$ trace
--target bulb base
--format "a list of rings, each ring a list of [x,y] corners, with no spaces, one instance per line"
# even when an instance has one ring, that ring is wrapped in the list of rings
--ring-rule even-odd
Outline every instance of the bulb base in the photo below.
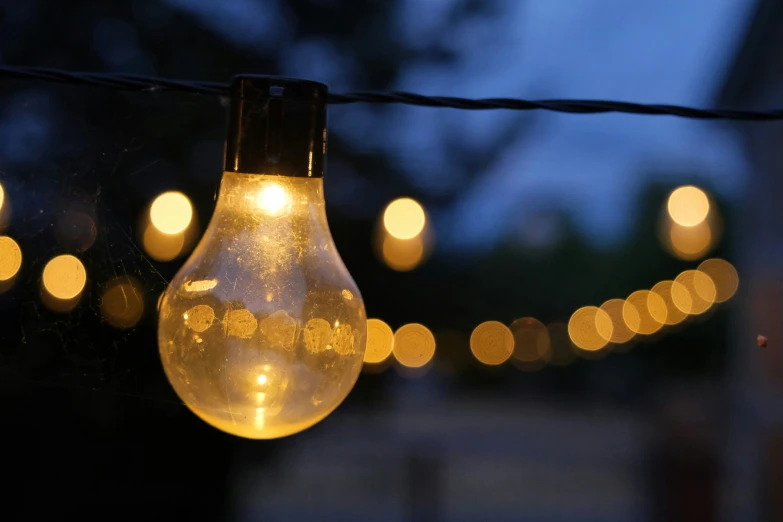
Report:
[[[224,164],[224,171],[246,174],[258,174],[318,178],[323,177],[326,157],[327,117],[326,104],[328,89],[325,84],[311,81],[258,75],[235,76],[231,84],[231,98]]]

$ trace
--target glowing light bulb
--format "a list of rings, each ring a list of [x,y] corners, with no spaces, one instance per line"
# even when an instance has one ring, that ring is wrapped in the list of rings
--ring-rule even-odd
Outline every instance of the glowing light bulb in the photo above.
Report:
[[[224,173],[214,215],[194,253],[172,281],[160,304],[159,345],[164,369],[177,394],[195,414],[218,429],[246,438],[265,439],[287,436],[310,427],[331,413],[350,392],[361,370],[365,348],[367,322],[362,298],[336,250],[326,219],[322,177],[325,152],[325,114],[326,86],[312,82],[243,76],[234,80]]]

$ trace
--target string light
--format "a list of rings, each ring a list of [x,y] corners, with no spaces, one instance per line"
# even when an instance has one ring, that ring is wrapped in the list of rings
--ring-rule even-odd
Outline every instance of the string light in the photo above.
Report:
[[[383,221],[385,229],[389,234],[398,239],[411,239],[419,235],[424,229],[426,221],[426,216],[423,207],[417,202],[410,198],[400,198],[390,203],[386,208],[383,215]]]
[[[15,278],[20,270],[22,263],[22,252],[17,242],[7,236],[0,236],[0,293],[6,291],[12,286]]]
[[[153,226],[162,233],[172,235],[179,234],[186,230],[192,220],[193,214],[193,209],[189,199],[185,195],[180,192],[167,192],[158,196],[153,202],[150,208],[150,219]]]
[[[341,94],[329,94],[326,100],[330,104],[365,103],[389,103],[413,105],[423,107],[444,107],[468,110],[494,110],[503,109],[520,111],[541,110],[580,114],[626,113],[644,115],[668,115],[686,118],[715,120],[719,119],[749,121],[772,121],[783,120],[783,110],[753,111],[715,109],[704,109],[666,104],[645,104],[621,101],[562,99],[548,100],[531,100],[507,98],[493,98],[475,99],[440,96],[425,96],[420,94],[403,92],[383,92],[372,91]],[[118,73],[112,74],[79,72],[48,68],[1,65],[0,77],[11,78],[24,78],[37,81],[63,83],[153,93],[167,91],[193,93],[216,96],[232,95],[229,85],[217,82],[176,80]]]
[[[397,330],[394,335],[394,344],[393,353],[396,360],[403,366],[409,368],[420,368],[425,366],[432,360],[435,353],[436,344],[434,336],[428,328],[420,324],[415,323],[404,325]]]
[[[667,316],[667,309],[666,304],[662,297],[655,293],[645,290],[640,290],[633,293],[627,298],[623,308],[623,318],[628,328],[637,334],[650,335],[661,329],[665,323]]]
[[[428,365],[435,355],[435,338],[426,326],[408,323],[392,334],[390,326],[376,318],[365,322],[363,300],[334,248],[323,209],[322,170],[325,147],[325,87],[310,82],[244,77],[235,81],[233,98],[248,106],[263,99],[272,109],[244,120],[248,108],[234,102],[223,180],[215,214],[196,255],[187,262],[160,300],[160,353],[169,379],[182,400],[202,419],[227,432],[251,438],[274,438],[301,431],[325,417],[346,397],[356,379],[362,361],[372,364],[386,361],[392,353],[401,365],[415,369]],[[554,356],[567,340],[584,352],[599,352],[610,343],[627,343],[636,333],[648,335],[665,325],[679,324],[687,314],[698,314],[734,296],[739,279],[732,265],[717,259],[702,263],[697,271],[686,271],[674,281],[661,281],[650,291],[635,292],[626,300],[609,300],[600,307],[581,307],[572,316],[567,326],[558,323],[546,327],[531,317],[514,322],[511,329],[494,320],[476,326],[470,340],[471,351],[482,364],[501,365],[513,355],[518,361],[560,364],[569,359]],[[710,202],[703,190],[688,185],[674,190],[667,201],[668,214],[674,224],[670,231],[671,245],[685,257],[702,256],[714,242],[709,224]],[[383,243],[384,258],[395,240],[414,246],[406,261],[396,263],[401,271],[417,265],[424,256],[423,234],[428,222],[423,206],[408,197],[391,202],[384,211],[383,225],[390,241]],[[179,238],[168,252],[147,247],[161,258],[175,258],[184,248],[183,235],[195,218],[190,200],[180,192],[166,192],[154,200],[149,211],[149,228],[163,237]],[[60,311],[76,305],[88,281],[84,266],[74,255],[54,257],[43,270],[42,286],[47,295],[66,304],[51,307]],[[144,312],[144,299],[137,282],[110,281],[101,297],[101,312],[109,323],[124,329],[137,324]],[[12,239],[0,236],[0,282],[13,279],[21,267],[21,250]],[[296,126],[302,135],[283,145],[266,132]],[[4,188],[0,184],[0,211],[7,207]],[[296,276],[318,274],[317,284]],[[281,111],[289,99],[294,101],[295,110]],[[698,239],[683,239],[683,232],[700,234]],[[239,123],[250,126],[250,132],[238,132]],[[145,247],[156,240],[145,232]],[[218,378],[212,370],[219,367],[225,372]],[[365,353],[365,337],[370,349]]]
[[[142,317],[144,310],[143,290],[140,284],[132,278],[118,278],[109,282],[102,294],[100,305],[101,314],[108,323],[117,328],[124,329],[130,328],[136,325]]]
[[[738,274],[732,264],[722,259],[715,258],[706,260],[699,265],[698,270],[710,277],[716,289],[715,300],[716,303],[722,303],[733,297],[737,290],[739,282]],[[706,289],[707,293],[709,293],[709,289]]]
[[[393,351],[394,341],[394,333],[387,323],[379,319],[368,319],[367,324],[367,347],[364,356],[364,362],[371,364],[378,364],[387,360]]]
[[[628,305],[624,299],[610,299],[603,303],[600,308],[610,318],[612,326],[611,330],[605,328],[598,332],[599,334],[610,332],[609,337],[603,337],[606,341],[617,344],[622,344],[632,340],[636,333],[628,327],[623,316],[623,311],[626,306],[631,307],[634,305]],[[630,314],[638,315],[637,311],[628,309]]]
[[[594,306],[586,306],[579,309],[572,314],[568,324],[568,333],[572,343],[584,352],[597,352],[606,346],[611,338],[613,333],[613,328],[612,321],[609,315],[601,309]]]
[[[340,404],[355,384],[364,359],[367,322],[362,297],[343,264],[331,236],[326,218],[322,179],[326,146],[326,86],[314,82],[247,76],[234,78],[223,177],[214,215],[194,253],[171,282],[160,304],[159,345],[164,368],[175,391],[195,414],[218,429],[246,438],[265,439],[287,436],[305,429],[324,418]],[[165,193],[151,205],[150,222],[164,234],[181,234],[189,225],[193,209],[183,193]]]
[[[526,317],[515,320],[509,327],[513,335],[514,342],[512,360],[516,366],[525,371],[535,371],[548,362],[552,356],[551,340],[548,329],[539,321],[531,317]]]
[[[79,259],[71,255],[60,255],[50,260],[44,268],[42,276],[42,300],[47,307],[56,312],[67,312],[71,310],[78,304],[87,281],[86,269]]]
[[[709,200],[704,191],[692,185],[678,187],[669,195],[667,206],[669,215],[674,222],[685,227],[692,227],[701,223],[705,220],[710,210],[710,205]]]
[[[515,341],[514,336],[509,328],[497,321],[487,321],[479,325],[474,329],[470,338],[470,347],[473,354],[482,364],[493,366],[500,365],[509,359],[514,351]]]

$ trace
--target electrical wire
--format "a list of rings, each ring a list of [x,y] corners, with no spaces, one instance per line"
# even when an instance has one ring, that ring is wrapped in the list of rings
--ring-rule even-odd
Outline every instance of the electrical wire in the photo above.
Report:
[[[783,110],[751,111],[746,110],[704,109],[665,104],[647,104],[619,101],[563,99],[541,100],[529,100],[514,98],[489,98],[473,99],[457,97],[429,96],[406,92],[384,92],[358,91],[340,94],[330,93],[327,102],[331,104],[369,103],[382,104],[400,104],[416,106],[468,110],[507,110],[522,111],[541,110],[564,113],[582,114],[624,113],[642,115],[665,115],[691,119],[712,120],[761,121],[783,121]],[[120,90],[140,92],[180,92],[205,95],[229,96],[229,84],[217,82],[176,80],[128,74],[78,72],[48,68],[7,66],[0,65],[0,79],[17,79],[79,85],[95,86]]]

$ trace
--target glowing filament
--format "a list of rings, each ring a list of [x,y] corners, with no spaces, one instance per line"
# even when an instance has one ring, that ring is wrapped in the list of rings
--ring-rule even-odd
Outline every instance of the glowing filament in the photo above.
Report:
[[[281,215],[290,204],[290,198],[285,189],[281,186],[275,183],[270,182],[259,191],[256,197],[256,204],[259,209],[269,216],[276,216]]]

